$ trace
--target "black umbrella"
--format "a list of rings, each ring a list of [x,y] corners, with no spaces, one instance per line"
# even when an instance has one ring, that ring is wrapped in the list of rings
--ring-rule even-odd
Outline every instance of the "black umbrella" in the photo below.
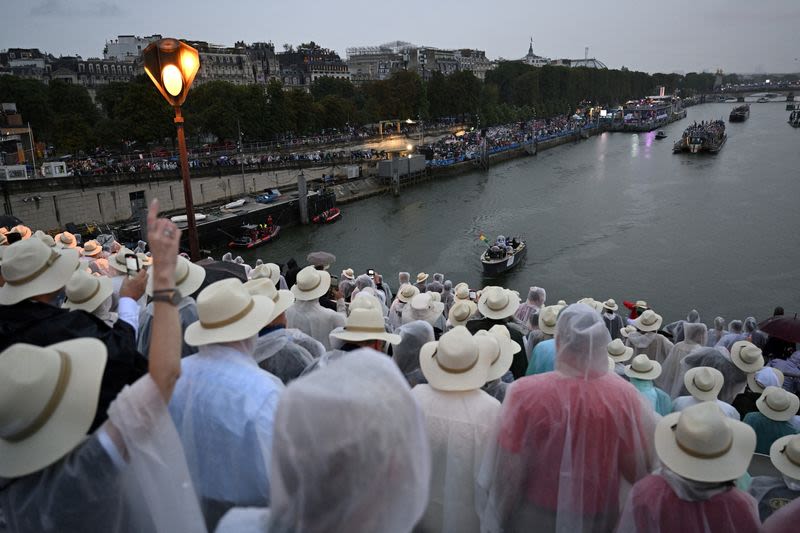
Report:
[[[206,269],[206,276],[203,283],[199,289],[195,292],[195,296],[201,292],[206,287],[214,282],[229,278],[236,278],[243,282],[247,282],[247,276],[244,267],[235,263],[229,262],[203,260],[196,263]]]
[[[0,215],[0,227],[4,227],[9,230],[18,225],[23,224],[21,220],[14,216],[10,215]]]
[[[760,324],[757,328],[770,336],[794,343],[800,342],[800,320],[795,313],[794,316],[779,315],[771,317]]]

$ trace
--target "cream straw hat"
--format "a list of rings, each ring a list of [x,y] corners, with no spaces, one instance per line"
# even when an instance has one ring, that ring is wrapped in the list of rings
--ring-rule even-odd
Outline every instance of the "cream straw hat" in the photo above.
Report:
[[[270,299],[274,304],[274,309],[270,317],[269,324],[287,310],[294,302],[295,298],[291,291],[287,290],[277,290],[271,279],[264,278],[247,281],[244,286],[251,295],[261,295]]]
[[[206,274],[206,270],[202,267],[181,256],[177,256],[174,280],[175,280],[175,288],[185,297],[194,294],[202,285],[205,280]],[[148,276],[148,281],[146,287],[146,292],[148,296],[152,296],[153,292],[153,281],[152,276]]]
[[[649,309],[641,314],[634,322],[634,326],[640,331],[645,332],[649,332],[658,331],[663,321],[662,317],[653,311]]]
[[[764,365],[764,361],[762,351],[753,344],[748,341],[738,341],[731,346],[730,358],[736,367],[746,373],[752,373],[761,369]]]
[[[716,399],[724,384],[724,376],[719,370],[709,367],[695,367],[688,370],[684,375],[684,384],[691,396],[700,401],[712,401]]]
[[[79,265],[79,256],[77,250],[67,249],[60,250],[46,246],[40,239],[27,239],[8,246],[4,252],[2,266],[5,285],[0,288],[0,305],[11,305],[34,296],[52,293],[58,291],[64,287]]]
[[[800,403],[800,399],[795,395],[779,387],[768,386],[755,403],[760,413],[768,418],[775,421],[787,421],[792,419],[797,413]]]
[[[94,276],[82,269],[75,271],[66,285],[66,295],[67,299],[62,306],[62,307],[72,310],[82,310],[91,313],[95,311],[101,304],[113,294],[113,284],[111,279],[106,276]]]
[[[310,301],[315,300],[326,294],[330,287],[331,281],[331,277],[327,270],[317,270],[312,266],[307,266],[298,272],[295,285],[290,288],[297,301]]]
[[[519,296],[516,292],[499,287],[488,287],[483,290],[478,303],[478,308],[482,315],[491,319],[503,319],[514,315],[520,304]]]
[[[616,363],[622,363],[630,360],[634,353],[634,349],[630,347],[626,347],[620,339],[615,339],[607,345],[607,352],[609,357]]]
[[[432,388],[444,391],[466,391],[478,389],[486,383],[492,355],[486,345],[482,354],[478,343],[464,326],[458,326],[441,336],[440,340],[427,343],[420,349],[420,369]]]
[[[644,380],[654,380],[660,376],[662,369],[659,363],[648,358],[646,354],[638,354],[633,360],[631,364],[625,367],[625,374],[629,377]]]

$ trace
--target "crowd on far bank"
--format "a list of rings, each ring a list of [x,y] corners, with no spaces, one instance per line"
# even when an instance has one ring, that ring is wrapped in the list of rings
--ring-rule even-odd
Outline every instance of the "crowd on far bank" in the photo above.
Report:
[[[544,531],[551,532],[790,532],[800,520],[800,359],[798,322],[778,307],[768,320],[715,318],[706,322],[694,309],[678,320],[666,321],[654,301],[586,297],[570,304],[533,285],[524,298],[504,286],[471,286],[440,273],[402,271],[386,276],[363,265],[338,265],[334,254],[320,251],[282,265],[259,259],[252,265],[231,254],[192,262],[179,252],[180,230],[170,220],[158,218],[158,200],[149,206],[147,240],[126,246],[107,234],[90,241],[66,231],[53,235],[21,225],[0,228],[0,531],[319,532],[345,531],[363,533]]]

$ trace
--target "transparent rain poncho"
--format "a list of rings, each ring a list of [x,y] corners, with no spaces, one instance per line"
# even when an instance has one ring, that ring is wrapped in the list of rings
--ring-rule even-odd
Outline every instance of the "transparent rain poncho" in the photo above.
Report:
[[[743,327],[743,322],[739,320],[734,320],[729,323],[728,328],[729,332],[718,340],[715,346],[719,346],[723,347],[729,351],[734,343],[742,339]]]
[[[663,329],[672,335],[671,341],[675,344],[684,340],[684,328],[686,324],[700,323],[700,316],[698,310],[692,309],[688,314],[686,320],[674,322],[663,327]]]
[[[315,355],[309,352],[301,343],[310,341],[319,347],[316,351],[320,356],[319,350],[325,351],[321,344],[296,329],[280,328],[269,332],[259,337],[253,355],[255,360],[261,368],[276,376],[285,384],[300,376],[305,369],[316,359]]]
[[[634,356],[640,354],[646,354],[650,359],[659,362],[661,365],[665,361],[674,344],[664,336],[656,332],[643,332],[635,331],[630,333],[626,345],[634,348]]]
[[[331,348],[329,337],[330,332],[337,327],[345,325],[346,319],[344,315],[332,310],[324,308],[319,304],[318,300],[310,301],[297,301],[290,307],[286,310],[287,327],[291,328],[295,328],[310,336],[319,342],[328,350]]]
[[[34,531],[99,532],[155,531],[159,533],[205,531],[205,527],[179,439],[160,392],[148,374],[123,389],[108,409],[108,422],[114,425],[125,444],[127,460],[111,458],[106,450],[107,445],[119,453],[114,444],[102,444],[100,439],[108,439],[105,426],[91,435],[59,461],[35,473],[9,480],[0,478],[0,519],[0,531],[23,532]]]
[[[717,399],[730,404],[733,400],[744,388],[746,384],[746,374],[733,364],[729,358],[717,349],[705,347],[697,349],[683,359],[672,385],[671,390],[680,390],[675,396],[685,396],[689,394],[683,383],[684,374],[691,368],[706,366],[714,368],[723,373],[724,383]]]
[[[684,336],[684,340],[675,344],[670,351],[662,366],[662,373],[655,381],[656,385],[663,390],[673,398],[677,397],[683,384],[682,375],[680,382],[676,381],[676,376],[680,369],[680,364],[685,357],[694,350],[704,347],[706,342],[707,328],[705,324],[699,323],[686,323],[683,328]]]
[[[556,334],[557,351],[556,372],[519,379],[509,389],[502,407],[500,420],[489,441],[478,479],[478,507],[483,531],[608,531],[613,530],[626,490],[649,472],[653,461],[652,441],[656,417],[633,387],[608,370],[607,345],[611,339],[600,316],[588,306],[577,304],[566,308],[559,317]]]
[[[760,524],[756,503],[752,496],[736,488],[733,482],[723,483],[704,483],[686,479],[663,467],[654,474],[646,477],[634,486],[623,511],[617,531],[621,533],[634,532],[661,533],[722,533],[737,532],[758,533]]]
[[[706,346],[713,347],[722,337],[729,332],[725,329],[726,323],[724,318],[718,315],[714,320],[714,324],[712,328],[708,331],[708,336]]]
[[[425,513],[416,529],[423,532],[466,533],[479,533],[480,525],[475,506],[475,479],[480,467],[489,432],[499,416],[501,406],[497,400],[480,389],[467,391],[449,392],[440,391],[426,384],[413,387],[412,394],[424,412],[432,456],[432,466],[429,502]]]
[[[140,353],[145,354],[149,354],[149,348],[152,325],[153,313],[153,304],[151,301],[140,313],[137,343],[137,348]],[[178,304],[179,318],[183,333],[189,325],[199,320],[195,299],[186,295]],[[181,334],[181,356],[185,357],[197,352],[197,347],[189,345],[183,339],[183,334]]]
[[[365,349],[346,354],[338,361],[290,384],[283,395],[275,420],[275,439],[271,464],[272,508],[258,513],[235,510],[225,517],[217,532],[320,533],[338,531],[358,533],[411,531],[427,505],[431,462],[423,415],[408,386],[394,363],[380,353]]]
[[[520,304],[514,316],[521,323],[527,325],[530,313],[538,312],[539,310],[544,304],[546,297],[545,289],[533,286],[535,287],[530,287],[526,301]]]
[[[419,356],[420,349],[424,344],[435,340],[433,328],[430,324],[424,321],[412,321],[400,327],[394,332],[402,337],[399,344],[392,347],[392,357],[398,367],[409,383],[412,388],[418,384],[427,382],[420,369]]]

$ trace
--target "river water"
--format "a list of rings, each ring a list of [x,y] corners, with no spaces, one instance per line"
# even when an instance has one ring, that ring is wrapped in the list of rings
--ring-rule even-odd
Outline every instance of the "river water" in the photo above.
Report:
[[[443,273],[455,283],[466,280],[472,288],[485,285],[478,255],[485,249],[477,236],[521,235],[530,248],[524,263],[494,282],[519,291],[523,300],[530,285],[546,287],[549,304],[561,299],[571,302],[583,297],[647,300],[669,322],[683,317],[694,307],[708,323],[718,314],[729,320],[753,314],[760,320],[769,316],[774,305],[783,305],[789,312],[800,311],[800,131],[787,125],[788,113],[783,102],[752,105],[749,121],[727,125],[728,142],[719,155],[672,155],[672,145],[690,121],[727,118],[733,104],[708,104],[689,108],[688,117],[665,128],[668,138],[656,141],[654,132],[643,134],[608,133],[479,171],[440,179],[404,189],[400,197],[382,196],[343,206],[343,219],[334,225],[286,228],[279,241],[241,255],[253,265],[256,258],[280,263],[293,256],[301,265],[308,251],[325,250],[337,255],[334,274],[349,266],[359,273],[374,267],[396,288],[398,271]]]

